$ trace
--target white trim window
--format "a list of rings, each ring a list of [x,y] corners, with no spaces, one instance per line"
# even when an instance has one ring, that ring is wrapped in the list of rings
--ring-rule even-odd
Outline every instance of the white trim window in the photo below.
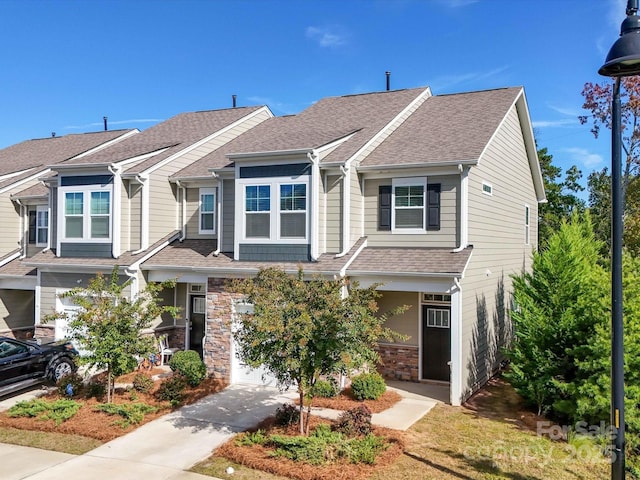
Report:
[[[303,180],[294,180],[289,177],[272,177],[259,182],[257,178],[238,181],[241,187],[241,201],[244,205],[242,239],[260,243],[269,243],[284,240],[288,243],[302,243],[307,242],[309,229],[309,182],[307,178]]]
[[[38,205],[36,208],[36,247],[46,247],[48,243],[49,214],[47,205]]]
[[[246,185],[244,189],[245,197],[245,238],[255,238],[268,239],[271,235],[271,185]]]
[[[216,232],[215,226],[216,194],[215,188],[199,188],[199,234],[215,234]]]
[[[77,241],[108,242],[111,240],[112,218],[111,185],[101,187],[94,185],[83,187],[60,187],[59,203],[62,222],[62,241]]]
[[[525,235],[525,245],[529,245],[530,243],[530,209],[529,205],[525,205],[524,219]]]
[[[425,204],[427,180],[426,177],[417,177],[413,178],[392,178],[392,231],[399,233],[425,233]]]
[[[307,185],[303,183],[297,183],[293,184],[280,184],[280,238],[306,238],[307,210]]]

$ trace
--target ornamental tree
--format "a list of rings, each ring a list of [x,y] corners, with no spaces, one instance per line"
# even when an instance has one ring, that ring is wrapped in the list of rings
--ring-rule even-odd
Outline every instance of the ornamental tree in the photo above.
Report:
[[[134,298],[130,298],[124,291],[131,284],[131,278],[121,283],[116,265],[108,278],[100,273],[90,280],[87,287],[78,287],[61,294],[60,298],[67,298],[80,308],[72,314],[57,312],[48,316],[46,320],[64,319],[68,320],[68,336],[79,348],[83,353],[77,360],[79,364],[107,371],[107,402],[111,402],[116,377],[132,371],[137,364],[136,357],[145,357],[158,349],[153,336],[143,334],[144,330],[149,329],[155,319],[165,312],[175,316],[178,312],[177,307],[159,305],[158,293],[166,287],[173,287],[175,282],[150,283]]]
[[[287,389],[293,385],[297,386],[300,406],[300,433],[305,434],[304,398],[311,394],[313,386],[320,377],[327,375],[346,374],[365,365],[373,366],[380,360],[376,348],[379,338],[398,339],[403,337],[383,326],[388,316],[406,310],[406,306],[385,314],[379,314],[376,299],[381,295],[376,289],[378,285],[362,288],[355,282],[349,282],[346,278],[328,279],[318,277],[306,281],[301,268],[297,275],[290,275],[276,268],[261,269],[255,278],[231,281],[229,286],[233,291],[243,295],[246,301],[254,306],[253,312],[239,315],[238,324],[233,334],[237,347],[237,356],[245,363],[254,368],[262,366],[275,378],[280,389]],[[308,432],[309,403],[306,427]]]

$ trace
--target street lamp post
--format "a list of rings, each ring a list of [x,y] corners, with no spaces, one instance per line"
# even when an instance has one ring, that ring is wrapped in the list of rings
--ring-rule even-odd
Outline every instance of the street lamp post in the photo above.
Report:
[[[612,163],[611,174],[612,218],[611,243],[612,299],[611,330],[612,335],[611,398],[611,423],[617,429],[613,442],[613,456],[611,478],[615,480],[623,480],[625,476],[625,430],[624,407],[624,361],[623,338],[622,258],[623,214],[623,202],[621,184],[621,114],[620,87],[621,77],[636,75],[640,74],[640,17],[636,16],[638,9],[638,0],[628,0],[626,12],[627,18],[622,22],[620,37],[612,46],[604,65],[597,71],[602,75],[615,78],[612,103]]]

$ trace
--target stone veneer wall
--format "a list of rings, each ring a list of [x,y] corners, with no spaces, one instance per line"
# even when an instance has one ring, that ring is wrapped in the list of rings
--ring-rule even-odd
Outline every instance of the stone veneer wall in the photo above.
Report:
[[[205,339],[203,356],[209,375],[216,378],[230,383],[231,377],[231,355],[232,339],[231,332],[232,310],[233,300],[239,296],[226,291],[224,285],[226,279],[209,278],[207,292],[207,316],[205,330]]]
[[[8,329],[0,331],[0,335],[3,336],[13,338],[20,340],[31,340],[34,336],[34,327],[22,327],[20,328],[12,329]]]
[[[392,344],[379,344],[378,351],[380,355],[382,363],[377,368],[380,374],[389,379],[418,382],[419,380],[419,350],[417,346],[413,346]]]

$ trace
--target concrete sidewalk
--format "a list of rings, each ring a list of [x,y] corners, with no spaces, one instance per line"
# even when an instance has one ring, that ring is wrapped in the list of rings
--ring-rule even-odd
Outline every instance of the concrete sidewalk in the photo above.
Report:
[[[184,471],[208,457],[215,448],[237,433],[252,427],[276,411],[277,407],[297,397],[295,392],[281,393],[274,388],[245,385],[233,385],[218,393],[186,406],[146,424],[130,433],[105,444],[81,456],[77,456],[12,445],[0,444],[0,462],[3,466],[3,479],[60,480],[71,478],[86,478],[118,480],[136,480],[146,478],[157,480],[185,480],[210,479],[212,478]],[[404,398],[388,411],[373,416],[372,420],[374,424],[405,430],[437,404],[438,400],[406,391],[401,382],[393,387]],[[314,409],[314,413],[335,419],[342,412],[325,409]]]

